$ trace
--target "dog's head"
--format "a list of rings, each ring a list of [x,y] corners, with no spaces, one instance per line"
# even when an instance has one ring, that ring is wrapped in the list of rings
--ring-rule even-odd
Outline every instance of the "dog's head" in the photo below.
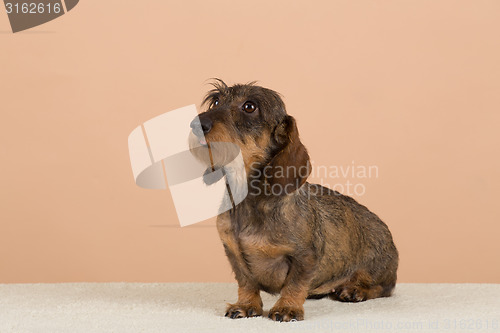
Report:
[[[284,104],[279,94],[272,90],[258,86],[253,83],[228,86],[221,79],[213,83],[214,89],[209,91],[202,104],[208,106],[208,110],[202,113],[191,123],[192,130],[189,140],[192,153],[210,168],[223,166],[228,163],[228,152],[217,148],[216,142],[229,142],[235,144],[240,148],[245,165],[247,176],[253,180],[262,181],[270,186],[281,187],[287,194],[297,189],[305,182],[310,172],[309,156],[305,147],[300,141],[295,119],[287,114]],[[199,147],[211,150],[209,155]]]

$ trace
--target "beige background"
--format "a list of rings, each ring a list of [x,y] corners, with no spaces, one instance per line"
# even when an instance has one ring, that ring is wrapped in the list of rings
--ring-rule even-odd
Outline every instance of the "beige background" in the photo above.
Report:
[[[269,1],[158,1],[84,0],[67,15],[32,30],[12,35],[6,14],[0,12],[0,145],[0,282],[127,281],[234,281],[212,220],[187,228],[179,228],[169,191],[142,190],[134,184],[127,149],[127,137],[131,130],[146,120],[172,109],[201,101],[207,77],[220,77],[231,83],[255,80],[284,94],[289,113],[297,117],[301,135],[316,165],[378,165],[380,177],[363,181],[367,193],[357,199],[379,215],[389,225],[401,254],[400,282],[500,282],[499,200],[500,48],[500,1],[493,1]]]

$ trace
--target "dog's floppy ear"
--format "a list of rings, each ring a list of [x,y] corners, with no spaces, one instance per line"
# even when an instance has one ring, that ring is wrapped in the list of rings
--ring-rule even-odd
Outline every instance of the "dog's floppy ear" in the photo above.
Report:
[[[273,139],[279,148],[267,166],[264,174],[267,182],[271,187],[272,193],[276,195],[280,195],[289,194],[301,187],[305,183],[307,178],[311,172],[311,168],[309,156],[305,146],[301,143],[295,119],[291,116],[287,115],[283,121],[276,127],[273,133]]]

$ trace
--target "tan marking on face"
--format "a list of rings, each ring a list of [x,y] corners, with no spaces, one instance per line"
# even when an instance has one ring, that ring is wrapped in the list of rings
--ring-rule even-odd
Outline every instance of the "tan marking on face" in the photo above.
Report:
[[[270,144],[270,131],[266,130],[256,138],[250,135],[245,136],[243,141],[239,139],[241,137],[236,133],[234,133],[234,129],[219,122],[215,122],[210,132],[205,135],[206,142],[228,142],[236,144],[240,148],[245,166],[247,176],[255,163],[259,163],[265,160],[266,149]],[[212,149],[212,155],[214,164],[220,166],[229,163],[228,156],[229,155],[227,151],[215,149],[216,147]],[[198,139],[196,137],[192,140],[194,145],[199,145],[196,140]],[[204,158],[203,162],[206,162]]]
[[[249,135],[244,137],[245,140],[245,144],[241,144],[240,146],[247,174],[249,176],[252,167],[261,163],[265,160],[266,154],[266,149],[270,144],[270,134],[267,130],[264,133],[255,139],[255,138]]]

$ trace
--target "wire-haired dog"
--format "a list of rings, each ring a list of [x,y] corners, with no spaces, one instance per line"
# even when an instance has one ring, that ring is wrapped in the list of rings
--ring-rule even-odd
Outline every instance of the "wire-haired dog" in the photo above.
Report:
[[[308,153],[301,141],[294,118],[286,114],[285,105],[277,92],[250,83],[228,86],[218,79],[202,104],[210,106],[192,124],[193,129],[190,139],[191,147],[203,145],[208,149],[211,142],[231,142],[239,146],[243,157],[249,190],[246,198],[232,209],[218,216],[217,227],[227,255],[239,286],[237,303],[228,305],[226,316],[233,318],[258,316],[263,314],[260,290],[280,295],[279,301],[269,310],[269,318],[276,321],[291,321],[304,319],[303,304],[307,298],[321,298],[327,296],[338,301],[357,302],[379,297],[390,296],[395,286],[398,263],[398,254],[388,227],[374,214],[351,198],[324,187],[306,182],[311,170]],[[206,163],[210,170],[225,165],[215,157],[209,162],[193,149],[193,154]]]

